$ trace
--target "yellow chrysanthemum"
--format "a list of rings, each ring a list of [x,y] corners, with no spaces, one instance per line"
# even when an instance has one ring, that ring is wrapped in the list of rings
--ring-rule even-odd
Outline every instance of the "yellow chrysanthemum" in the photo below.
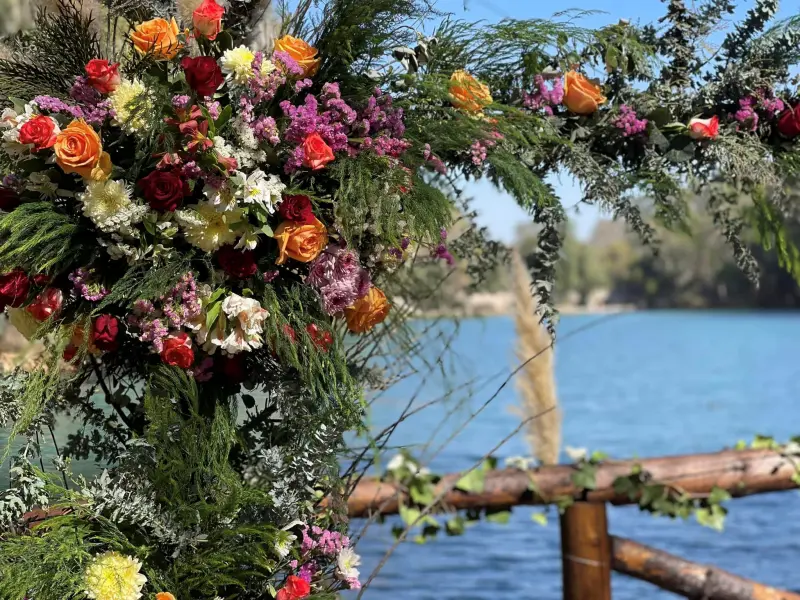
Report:
[[[122,81],[117,89],[109,95],[111,105],[116,115],[115,119],[127,132],[132,132],[145,126],[144,116],[147,112],[149,101],[146,94],[147,90],[140,80]]]
[[[254,54],[251,50],[244,46],[238,47],[225,51],[220,61],[220,65],[223,72],[227,75],[232,78],[234,82],[242,85],[246,84],[253,75],[252,64],[255,58]]]
[[[140,573],[141,562],[117,552],[107,552],[96,557],[86,570],[85,576],[86,594],[90,600],[139,600],[142,596],[141,590],[147,581],[146,577]]]
[[[240,234],[234,231],[242,219],[242,209],[227,210],[221,213],[211,202],[203,202],[190,207],[190,211],[177,211],[176,216],[179,223],[183,228],[186,239],[193,245],[207,252],[214,252],[224,245],[234,243]]]
[[[134,203],[131,199],[132,191],[130,186],[122,180],[110,180],[103,182],[94,182],[87,184],[86,192],[78,196],[83,204],[83,214],[93,221],[102,232],[113,232],[130,225],[139,222],[147,211],[147,207]]]

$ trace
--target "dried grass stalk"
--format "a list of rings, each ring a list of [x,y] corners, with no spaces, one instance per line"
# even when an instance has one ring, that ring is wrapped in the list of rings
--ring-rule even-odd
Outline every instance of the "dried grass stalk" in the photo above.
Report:
[[[529,361],[516,377],[516,384],[520,394],[521,409],[517,412],[528,421],[526,427],[526,437],[531,447],[533,455],[541,464],[556,464],[559,458],[561,439],[561,416],[556,391],[552,339],[540,321],[537,312],[537,302],[531,293],[531,276],[519,252],[515,250],[512,255],[513,289],[515,300],[515,326],[518,340],[516,353],[521,362]]]

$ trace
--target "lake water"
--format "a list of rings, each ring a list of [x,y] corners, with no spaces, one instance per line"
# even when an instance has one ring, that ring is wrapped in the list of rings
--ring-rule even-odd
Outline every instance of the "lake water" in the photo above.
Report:
[[[560,323],[556,360],[558,392],[564,415],[564,444],[606,452],[616,458],[714,451],[761,433],[784,439],[800,432],[798,393],[800,389],[800,313],[654,312],[603,316],[565,316]],[[508,525],[480,523],[461,537],[443,537],[421,546],[409,541],[399,547],[364,595],[366,599],[441,600],[479,600],[501,598],[561,599],[560,562],[557,516],[553,512],[545,528],[530,521],[533,508],[516,508]],[[800,549],[800,497],[794,491],[743,498],[729,503],[730,511],[723,534],[701,527],[694,522],[672,521],[640,512],[634,507],[611,507],[609,516],[611,532],[772,585],[800,589],[797,560]],[[511,318],[462,321],[454,346],[460,357],[454,381],[478,378],[482,381],[499,373],[507,374],[513,359],[514,330]],[[431,463],[437,473],[467,468],[518,426],[520,420],[510,411],[518,400],[511,384]],[[423,445],[450,407],[436,406],[400,425],[393,443]],[[390,520],[385,526],[372,525],[358,547],[364,558],[362,574],[369,573],[392,542]],[[615,574],[612,585],[614,600],[665,599],[675,597],[646,584]],[[417,381],[409,380],[395,387],[375,408],[375,420],[378,425],[397,415],[415,389]],[[432,449],[490,397],[502,381],[500,377],[476,392],[469,406],[453,413]],[[519,434],[497,453],[499,457],[527,454],[524,438]],[[419,401],[434,399],[445,385],[440,381],[427,386]]]
[[[565,316],[560,323],[556,360],[558,391],[564,417],[564,445],[601,450],[616,458],[663,455],[717,450],[762,432],[783,440],[800,432],[797,403],[800,380],[800,313],[649,312],[604,316]],[[518,508],[507,525],[480,523],[461,537],[443,537],[422,546],[409,542],[399,547],[364,595],[368,600],[479,600],[503,598],[559,600],[561,583],[557,516],[553,511],[545,528],[530,521],[533,508]],[[470,466],[517,427],[520,419],[511,412],[517,401],[513,384],[507,385],[477,418],[440,452],[435,451],[467,418],[492,396],[512,368],[514,337],[513,320],[502,317],[461,322],[456,332],[445,375],[428,380],[416,402],[433,400],[453,385],[473,381],[471,389],[458,392],[455,397],[470,400],[460,408],[455,400],[429,408],[400,425],[391,443],[421,449],[436,434],[426,450],[436,472],[450,472]],[[723,534],[708,530],[693,522],[671,521],[640,512],[634,507],[609,508],[611,532],[699,561],[712,564],[775,586],[800,589],[797,560],[800,549],[800,497],[794,491],[734,500]],[[373,418],[376,429],[393,421],[420,386],[419,377],[400,382],[374,404]],[[372,525],[357,547],[364,559],[361,571],[364,580],[392,543],[390,518],[385,525]],[[665,599],[674,597],[649,585],[614,575],[614,600]],[[529,452],[520,433],[495,454],[499,457],[524,455]],[[59,437],[66,435],[66,425],[60,427]]]

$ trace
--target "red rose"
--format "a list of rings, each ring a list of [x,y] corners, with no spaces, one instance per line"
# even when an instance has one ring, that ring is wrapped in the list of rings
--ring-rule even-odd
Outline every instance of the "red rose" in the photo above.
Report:
[[[306,137],[303,143],[304,155],[304,166],[308,167],[314,170],[322,169],[328,163],[336,159],[332,150],[318,133],[312,133]]]
[[[193,11],[193,23],[195,30],[195,35],[199,36],[202,35],[211,40],[215,39],[221,29],[221,22],[225,9],[213,0],[203,0],[199,7]]]
[[[43,273],[39,273],[41,274],[33,275],[32,279],[35,285],[43,287],[48,285],[52,281],[52,277]]]
[[[30,281],[27,275],[20,269],[19,269],[0,275],[0,312],[8,306],[14,308],[21,306],[27,298],[30,285]]]
[[[21,199],[18,193],[14,189],[0,185],[0,210],[7,212],[11,211],[21,204]]]
[[[36,297],[34,301],[27,307],[27,311],[38,321],[43,321],[49,318],[55,314],[61,309],[63,302],[63,292],[57,288],[47,288]]]
[[[116,90],[120,83],[121,79],[118,69],[119,63],[110,64],[108,60],[102,59],[91,59],[85,67],[88,84],[101,94],[108,94]]]
[[[257,267],[254,252],[250,250],[241,251],[237,250],[231,245],[227,245],[220,248],[217,254],[217,259],[220,266],[227,275],[235,279],[244,279],[253,275],[257,272]]]
[[[305,195],[288,195],[283,197],[282,201],[279,205],[279,213],[287,220],[296,222],[309,224],[314,222],[315,217],[312,211],[312,205],[309,197]]]
[[[230,383],[238,384],[243,382],[246,378],[246,374],[243,355],[237,354],[238,355],[224,357],[219,361],[217,361],[221,368],[223,374]]]
[[[116,317],[105,314],[96,318],[93,324],[91,335],[91,341],[94,346],[102,351],[111,352],[116,350],[118,346],[119,321]]]
[[[25,122],[20,129],[19,134],[19,142],[23,144],[32,144],[36,151],[52,147],[55,144],[57,135],[59,131],[54,120],[48,116],[38,115]]]
[[[787,137],[792,138],[800,135],[800,104],[799,104],[793,108],[789,108],[784,111],[779,118],[777,127],[780,133]]]
[[[284,587],[276,594],[276,600],[301,600],[309,595],[310,595],[310,584],[303,579],[293,575],[287,577]]]
[[[171,335],[164,339],[162,351],[160,355],[163,362],[171,366],[176,366],[183,369],[188,369],[192,364],[194,360],[194,355],[188,333],[182,332],[174,335]]]
[[[201,96],[212,96],[222,83],[224,79],[221,68],[213,57],[207,56],[200,56],[194,58],[188,57],[184,57],[181,62],[181,66],[185,73],[186,80],[189,86]]]
[[[157,170],[140,180],[138,184],[151,208],[160,212],[172,212],[180,206],[184,197],[190,194],[189,186],[175,170],[161,171]]]
[[[315,345],[324,352],[328,351],[334,340],[330,331],[322,331],[317,325],[312,323],[307,326],[306,329]]]

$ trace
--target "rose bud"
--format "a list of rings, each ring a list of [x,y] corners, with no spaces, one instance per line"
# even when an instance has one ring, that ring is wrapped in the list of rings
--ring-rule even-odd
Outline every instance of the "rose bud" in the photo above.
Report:
[[[195,92],[201,96],[212,96],[223,82],[224,78],[222,71],[216,60],[212,57],[206,56],[193,57],[184,57],[181,62],[181,66],[184,71],[187,83]]]
[[[709,119],[703,119],[695,118],[691,119],[688,126],[690,138],[698,139],[712,139],[717,137],[719,129],[719,120],[717,116],[714,116]]]
[[[171,212],[177,209],[182,203],[184,198],[190,194],[190,189],[188,184],[177,171],[173,170],[160,171],[156,170],[138,181],[138,185],[151,208],[159,212]]]
[[[192,364],[194,360],[194,355],[190,338],[186,332],[180,332],[180,333],[168,336],[163,342],[163,348],[160,355],[163,362],[168,365],[172,366],[176,366],[183,369],[188,369]]]
[[[21,306],[27,298],[30,285],[30,280],[26,274],[20,269],[19,269],[0,275],[0,312],[7,307],[17,308]]]
[[[110,63],[105,59],[92,59],[87,64],[85,68],[88,84],[101,94],[109,94],[117,89],[121,82],[121,79],[118,68],[120,63]]]
[[[192,18],[196,36],[204,36],[210,40],[214,40],[221,30],[221,21],[225,11],[224,7],[220,6],[215,0],[204,0],[193,13],[193,18]]]
[[[37,296],[35,300],[27,308],[28,312],[38,321],[44,321],[59,312],[63,303],[63,292],[57,288],[47,288]]]
[[[307,136],[303,142],[304,156],[304,166],[308,167],[314,170],[322,169],[327,164],[335,159],[333,151],[325,142],[319,133],[315,132]]]
[[[254,253],[250,250],[239,251],[229,244],[220,248],[217,254],[217,260],[220,266],[227,275],[234,279],[245,279],[253,275],[257,272],[257,267]]]
[[[98,317],[94,321],[91,334],[91,342],[98,350],[109,352],[115,351],[118,347],[119,320],[114,316],[105,314]]]

